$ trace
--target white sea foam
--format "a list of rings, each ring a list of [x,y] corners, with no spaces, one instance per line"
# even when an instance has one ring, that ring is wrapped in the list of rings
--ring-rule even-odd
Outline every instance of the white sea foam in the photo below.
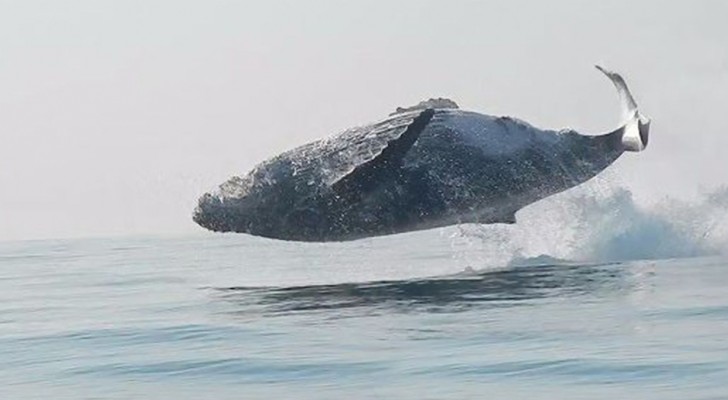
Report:
[[[705,193],[694,201],[666,198],[648,206],[636,203],[631,192],[624,188],[605,185],[591,185],[534,204],[518,213],[518,224],[511,226],[461,226],[452,236],[452,243],[458,257],[475,264],[513,264],[543,256],[558,259],[599,262],[708,256],[728,254],[728,186]]]

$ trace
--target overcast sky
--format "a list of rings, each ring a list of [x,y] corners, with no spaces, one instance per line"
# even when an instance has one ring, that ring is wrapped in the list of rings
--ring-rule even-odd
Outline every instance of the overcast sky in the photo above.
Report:
[[[668,196],[683,196],[727,183],[728,163],[728,1],[638,2],[532,1],[255,1],[0,1],[0,240],[131,234],[182,233],[200,230],[189,218],[198,196],[232,175],[244,173],[255,164],[283,150],[384,116],[395,109],[430,97],[449,96],[464,108],[497,115],[513,115],[544,128],[573,127],[585,133],[602,133],[615,128],[619,118],[618,99],[611,84],[592,67],[599,62],[624,74],[645,114],[653,118],[650,147],[642,154],[627,154],[615,164],[615,175],[642,201]]]

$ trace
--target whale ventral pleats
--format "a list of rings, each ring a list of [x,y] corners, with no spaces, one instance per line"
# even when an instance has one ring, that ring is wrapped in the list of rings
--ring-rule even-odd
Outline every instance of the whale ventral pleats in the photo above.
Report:
[[[430,99],[422,101],[417,104],[413,106],[407,107],[397,107],[396,111],[389,114],[390,116],[402,113],[419,110],[424,110],[429,108],[434,109],[459,109],[457,103],[450,99],[446,98],[430,98]]]

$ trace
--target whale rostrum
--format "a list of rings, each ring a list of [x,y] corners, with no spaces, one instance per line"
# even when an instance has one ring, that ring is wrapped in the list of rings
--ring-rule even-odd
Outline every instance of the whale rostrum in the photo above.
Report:
[[[412,107],[400,108],[379,122],[349,129],[334,136],[304,145],[262,162],[246,175],[233,177],[199,199],[193,218],[196,223],[210,230],[224,232],[231,231],[277,239],[303,241],[341,241],[427,229],[462,223],[516,223],[515,213],[524,206],[587,181],[606,168],[626,151],[642,151],[647,146],[650,120],[641,113],[623,78],[617,73],[598,67],[613,83],[620,96],[624,123],[614,131],[596,136],[580,134],[570,129],[544,131],[516,118],[489,115],[461,110],[454,101],[441,98],[426,100]]]

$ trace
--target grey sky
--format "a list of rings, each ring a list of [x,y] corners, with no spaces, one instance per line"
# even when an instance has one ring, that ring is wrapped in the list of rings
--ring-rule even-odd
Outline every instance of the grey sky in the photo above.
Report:
[[[651,145],[644,154],[628,154],[618,161],[615,174],[644,202],[667,195],[680,196],[726,183],[728,136],[728,51],[727,2],[626,2],[344,1],[0,1],[0,239],[14,239],[147,233],[186,232],[198,230],[189,217],[198,196],[230,176],[245,172],[254,164],[278,152],[386,115],[397,106],[410,105],[428,97],[449,96],[465,108],[488,113],[513,115],[545,128],[574,127],[585,133],[600,133],[616,127],[619,114],[617,97],[610,83],[591,66],[599,62],[625,75],[644,113],[653,118]]]

